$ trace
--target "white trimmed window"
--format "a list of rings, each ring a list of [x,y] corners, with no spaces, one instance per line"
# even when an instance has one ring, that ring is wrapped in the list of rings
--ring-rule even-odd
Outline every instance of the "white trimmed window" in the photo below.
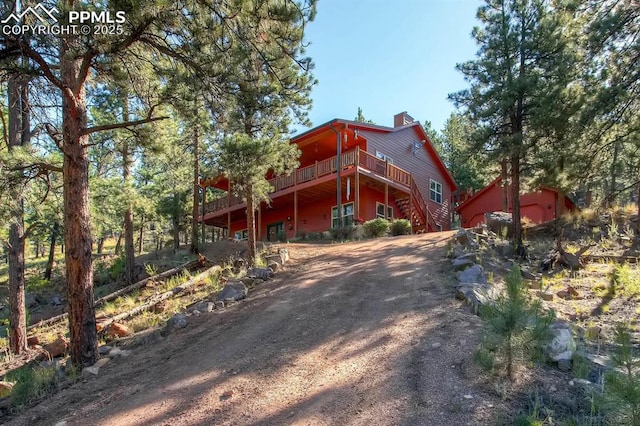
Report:
[[[342,218],[344,226],[348,226],[353,225],[354,221],[354,203],[342,204]],[[338,228],[338,211],[337,206],[333,206],[331,214],[332,220],[332,228]]]
[[[376,151],[376,157],[381,160],[386,161],[391,164],[395,163],[394,162],[392,158],[383,153],[379,151]]]
[[[385,207],[384,203],[376,202],[376,218],[390,219],[393,218],[393,209],[390,205],[387,209],[387,215],[385,218],[384,210],[385,212]]]
[[[430,180],[430,200],[440,204],[442,204],[442,184],[436,181],[432,180]]]

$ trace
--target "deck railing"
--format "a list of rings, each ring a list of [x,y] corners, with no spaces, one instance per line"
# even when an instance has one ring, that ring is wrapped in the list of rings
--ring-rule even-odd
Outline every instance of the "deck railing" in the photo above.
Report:
[[[343,170],[356,165],[375,174],[411,189],[413,181],[411,174],[365,151],[356,148],[341,155],[341,166]],[[273,193],[308,182],[333,173],[337,171],[336,156],[334,156],[297,169],[289,175],[278,176],[269,180]],[[242,203],[241,199],[231,194],[216,198],[205,204],[205,211],[209,213],[218,211]]]

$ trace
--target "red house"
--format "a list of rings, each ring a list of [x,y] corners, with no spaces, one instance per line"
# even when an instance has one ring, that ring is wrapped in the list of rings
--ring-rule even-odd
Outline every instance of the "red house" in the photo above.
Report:
[[[300,167],[288,176],[270,176],[273,190],[270,203],[262,203],[257,213],[257,239],[275,240],[283,231],[290,238],[304,233],[325,231],[338,225],[338,204],[340,204],[345,225],[378,217],[411,219],[413,232],[446,230],[450,229],[451,206],[451,193],[458,187],[440,159],[421,125],[404,112],[394,116],[394,128],[340,119],[335,119],[296,136],[290,141],[301,149]],[[228,229],[230,236],[241,239],[246,238],[246,204],[230,192],[233,183],[222,177],[201,180],[202,187],[210,186],[226,191],[222,196],[205,202],[204,224]]]
[[[572,211],[576,208],[574,203],[560,191],[550,188],[542,187],[537,190],[520,196],[521,217],[529,219],[532,223],[541,223],[549,221],[561,216],[567,210]],[[484,214],[488,212],[502,211],[503,207],[504,185],[501,177],[498,177],[488,185],[474,194],[454,210],[461,216],[461,226],[465,228],[473,227],[480,223],[484,222]],[[512,212],[512,196],[509,188],[507,199],[508,203],[508,211]]]

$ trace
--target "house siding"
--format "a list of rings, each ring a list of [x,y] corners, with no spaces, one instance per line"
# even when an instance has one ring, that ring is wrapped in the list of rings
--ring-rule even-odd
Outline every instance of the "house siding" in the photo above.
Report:
[[[367,151],[375,156],[378,151],[392,158],[395,165],[411,173],[436,223],[442,226],[442,230],[449,230],[451,220],[451,197],[452,191],[449,179],[436,164],[434,159],[423,145],[414,152],[413,143],[422,140],[414,125],[391,133],[382,133],[370,131],[361,131],[360,134],[367,139]],[[431,178],[442,184],[442,203],[432,202],[429,196]]]
[[[546,222],[555,219],[556,213],[556,204],[558,197],[558,193],[550,189],[545,188],[529,193],[520,195],[521,211],[521,217],[532,222],[537,224]],[[487,212],[502,211],[502,195],[503,188],[498,184],[494,183],[488,190],[478,196],[478,198],[472,199],[460,207],[461,223],[464,228],[473,227],[485,221],[484,214]],[[509,211],[512,212],[512,206],[511,199],[509,196]],[[563,199],[562,203],[566,203],[566,199]]]

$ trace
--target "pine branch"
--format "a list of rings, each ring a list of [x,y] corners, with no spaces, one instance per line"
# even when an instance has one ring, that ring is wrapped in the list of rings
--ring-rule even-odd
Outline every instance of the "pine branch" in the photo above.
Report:
[[[95,126],[87,128],[86,130],[82,132],[82,135],[87,135],[98,132],[109,130],[125,128],[137,126],[139,125],[153,122],[163,120],[171,118],[167,116],[162,116],[160,117],[151,117],[139,120],[127,121],[129,122],[116,123],[107,125]]]

